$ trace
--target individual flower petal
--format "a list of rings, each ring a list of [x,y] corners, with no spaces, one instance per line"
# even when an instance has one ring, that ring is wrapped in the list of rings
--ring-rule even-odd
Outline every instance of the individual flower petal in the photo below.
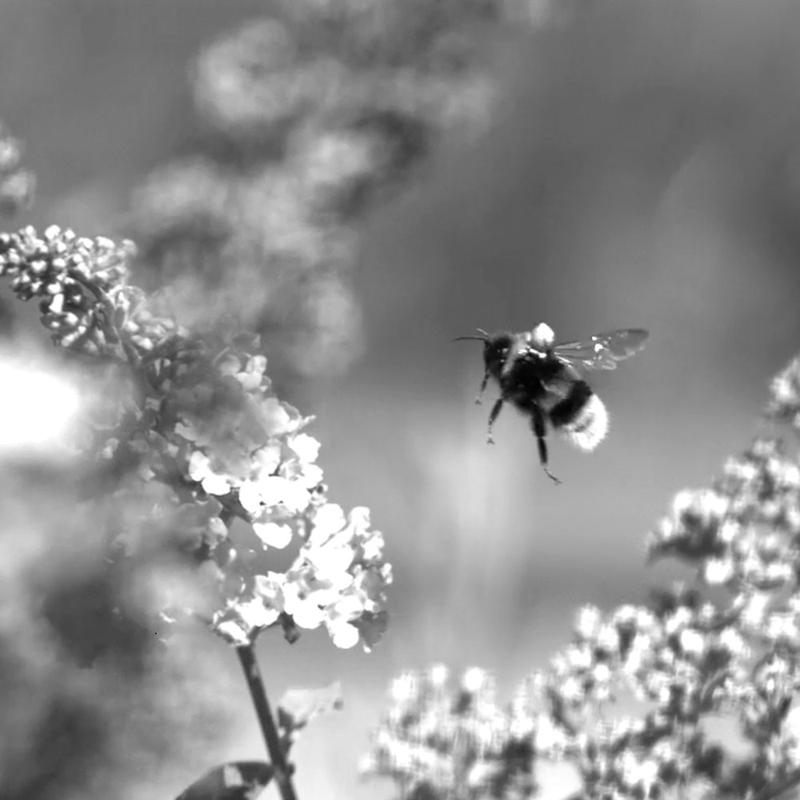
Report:
[[[225,353],[222,357],[217,359],[215,364],[220,374],[228,376],[234,376],[241,368],[241,362],[238,356],[233,353]]]
[[[262,509],[262,501],[261,494],[256,483],[250,480],[243,482],[238,491],[238,498],[240,503],[245,510],[251,514],[256,514]]]
[[[361,599],[355,594],[346,594],[333,605],[330,610],[331,618],[353,621],[359,618],[364,613],[364,605]]]
[[[252,527],[255,533],[265,546],[273,547],[277,549],[282,549],[289,545],[292,539],[293,533],[292,528],[287,524],[279,524],[271,522],[253,522]]]
[[[359,640],[359,633],[356,627],[347,622],[336,621],[327,625],[328,632],[334,645],[341,649],[349,649],[355,646]]]
[[[581,608],[577,615],[575,625],[575,630],[578,635],[585,639],[591,638],[597,634],[602,620],[600,610],[594,606],[587,605]]]
[[[327,503],[317,508],[312,519],[312,531],[308,539],[309,545],[316,546],[323,544],[329,538],[343,529],[346,524],[346,519],[340,505],[333,503]]]
[[[225,495],[231,490],[231,483],[229,477],[215,472],[212,467],[209,457],[201,451],[195,450],[190,456],[187,470],[190,478],[201,483],[204,491],[211,495]]]
[[[300,460],[309,464],[315,462],[318,456],[320,445],[319,441],[307,434],[303,433],[299,433],[289,438],[288,445],[293,452],[297,455]]]
[[[315,464],[306,464],[303,469],[302,474],[297,478],[303,485],[309,489],[313,489],[320,486],[323,482],[324,474],[322,468]]]
[[[317,548],[307,548],[304,553],[306,557],[314,566],[319,573],[325,576],[333,576],[347,571],[356,556],[354,551],[350,546],[329,543]]]
[[[269,436],[282,436],[294,433],[314,418],[309,417],[305,418],[292,406],[279,400],[275,397],[268,397],[260,402],[260,416],[262,425]]]
[[[262,599],[258,598],[254,598],[246,602],[237,604],[237,610],[241,620],[251,628],[267,627],[277,621],[280,612],[276,609],[267,607]]]
[[[698,656],[701,655],[705,648],[705,640],[703,635],[695,629],[685,629],[679,633],[679,639],[682,650],[688,655]]]
[[[310,497],[307,489],[297,483],[278,476],[268,476],[258,482],[257,487],[262,502],[268,506],[283,505],[289,512],[298,513],[306,509],[309,503]]]
[[[384,538],[382,533],[378,531],[372,531],[370,534],[361,544],[363,559],[368,562],[379,561],[382,557],[385,544]]]
[[[283,590],[286,580],[286,575],[271,571],[264,575],[256,575],[254,579],[254,591],[265,600],[269,605],[282,607],[283,601]]]
[[[728,558],[722,558],[720,559],[712,558],[707,560],[703,568],[704,578],[709,585],[720,585],[724,584],[733,578],[735,574],[735,569],[733,561]]]
[[[206,494],[220,496],[228,494],[231,489],[231,485],[229,481],[226,477],[219,475],[211,474],[202,479],[201,485]]]
[[[274,473],[280,465],[281,459],[281,448],[279,444],[275,443],[271,443],[259,449],[253,456],[253,470],[256,475],[268,475]]]
[[[354,535],[364,535],[369,531],[370,525],[370,509],[364,506],[357,506],[352,509],[348,516],[348,526]]]
[[[249,645],[252,642],[250,636],[236,620],[228,619],[215,624],[214,629],[216,633],[234,645],[239,646]]]
[[[194,450],[189,459],[187,469],[189,475],[193,480],[200,481],[210,472],[210,460],[206,454],[198,450]]]
[[[266,357],[262,355],[256,355],[249,358],[243,370],[235,374],[235,378],[239,381],[245,391],[255,391],[260,388],[267,363]]]
[[[477,667],[469,667],[464,673],[462,677],[462,686],[465,691],[471,693],[477,692],[485,685],[489,678],[488,673],[484,669]]]
[[[298,587],[297,583],[289,582],[284,588],[284,611],[291,615],[296,625],[302,628],[315,629],[323,623],[326,615],[324,610],[319,607],[317,603]]]
[[[325,613],[321,608],[311,601],[296,604],[292,613],[292,617],[296,625],[301,628],[308,629],[316,629],[322,624],[325,618]]]

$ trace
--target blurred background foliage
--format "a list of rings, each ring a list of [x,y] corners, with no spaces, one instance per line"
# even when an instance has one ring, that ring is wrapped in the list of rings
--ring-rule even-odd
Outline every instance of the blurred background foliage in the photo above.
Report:
[[[130,235],[141,245],[136,281],[151,288],[172,283],[163,301],[186,321],[234,316],[261,329],[282,396],[312,414],[333,496],[345,505],[369,504],[395,567],[390,634],[374,653],[332,652],[324,636],[307,636],[291,649],[266,637],[260,646],[271,690],[342,679],[346,707],[335,717],[315,722],[296,750],[301,797],[388,797],[389,787],[357,784],[356,765],[392,674],[435,661],[487,666],[509,687],[565,640],[574,606],[640,600],[654,576],[642,571],[644,535],[679,487],[706,483],[726,455],[747,445],[770,378],[796,351],[800,340],[800,227],[800,6],[791,0],[674,0],[533,1],[505,6],[490,2],[266,3],[262,0],[1,0],[0,5],[0,117],[26,146],[25,165],[38,175],[37,203],[12,223],[72,226],[85,235]],[[14,307],[6,293],[2,430],[5,456],[0,600],[3,727],[0,778],[6,797],[170,797],[215,762],[260,757],[260,738],[232,657],[211,636],[184,637],[166,653],[152,652],[109,613],[93,527],[61,482],[54,440],[25,440],[71,405],[70,396],[34,383],[31,397],[51,399],[27,414],[9,401],[31,384],[31,364],[48,365],[32,309]],[[589,457],[553,444],[552,468],[566,483],[556,488],[541,473],[526,423],[508,411],[498,422],[495,448],[485,446],[486,409],[471,404],[482,372],[478,348],[448,340],[478,327],[524,329],[544,319],[567,340],[614,327],[645,326],[653,336],[642,356],[594,382],[613,415],[610,440]],[[566,776],[541,780],[555,798],[567,793]]]

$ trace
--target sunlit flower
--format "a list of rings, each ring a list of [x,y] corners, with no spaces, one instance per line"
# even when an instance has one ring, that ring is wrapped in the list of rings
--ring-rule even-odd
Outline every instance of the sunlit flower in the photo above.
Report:
[[[244,603],[238,603],[237,609],[242,619],[248,626],[253,628],[266,627],[273,624],[277,619],[280,613],[277,609],[269,607],[257,597]]]
[[[575,625],[575,631],[580,637],[589,639],[596,635],[601,623],[601,615],[599,609],[593,606],[585,606],[579,611]]]
[[[253,515],[257,515],[276,506],[281,506],[292,514],[298,514],[308,507],[310,501],[308,489],[280,476],[267,475],[253,480],[244,481],[239,489],[239,500],[243,507]]]
[[[680,632],[679,639],[683,652],[688,655],[697,656],[701,655],[705,648],[705,638],[700,632],[687,628]]]
[[[198,450],[193,452],[190,457],[187,471],[190,478],[199,482],[206,493],[212,495],[226,495],[231,489],[231,483],[229,477],[223,474],[219,474],[214,471],[211,464],[211,459],[204,453]]]
[[[732,560],[726,559],[709,559],[705,564],[703,569],[706,582],[710,585],[719,585],[725,583],[735,576],[735,568]]]
[[[315,462],[318,456],[320,444],[316,439],[305,433],[300,433],[289,437],[287,444],[300,460],[308,464]]]
[[[264,545],[268,547],[273,547],[277,549],[283,549],[288,546],[292,539],[293,533],[291,526],[288,524],[282,524],[271,522],[259,522],[257,521],[252,523],[252,529]]]
[[[478,667],[471,667],[464,672],[462,679],[462,685],[465,691],[475,693],[481,690],[488,678],[486,671]]]

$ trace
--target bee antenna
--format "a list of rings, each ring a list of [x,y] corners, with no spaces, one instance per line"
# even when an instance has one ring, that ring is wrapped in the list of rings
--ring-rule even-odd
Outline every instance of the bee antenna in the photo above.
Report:
[[[477,336],[472,335],[466,336],[460,336],[453,339],[450,341],[470,340],[474,340],[486,342],[489,338],[488,332],[480,328],[475,329],[481,335]]]

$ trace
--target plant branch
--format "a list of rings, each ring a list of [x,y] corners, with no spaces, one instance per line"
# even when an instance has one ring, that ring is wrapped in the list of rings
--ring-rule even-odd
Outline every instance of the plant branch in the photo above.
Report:
[[[278,734],[252,644],[236,647],[238,656],[244,672],[274,771],[274,776],[279,789],[282,800],[298,800],[291,778],[291,769],[288,763]]]

